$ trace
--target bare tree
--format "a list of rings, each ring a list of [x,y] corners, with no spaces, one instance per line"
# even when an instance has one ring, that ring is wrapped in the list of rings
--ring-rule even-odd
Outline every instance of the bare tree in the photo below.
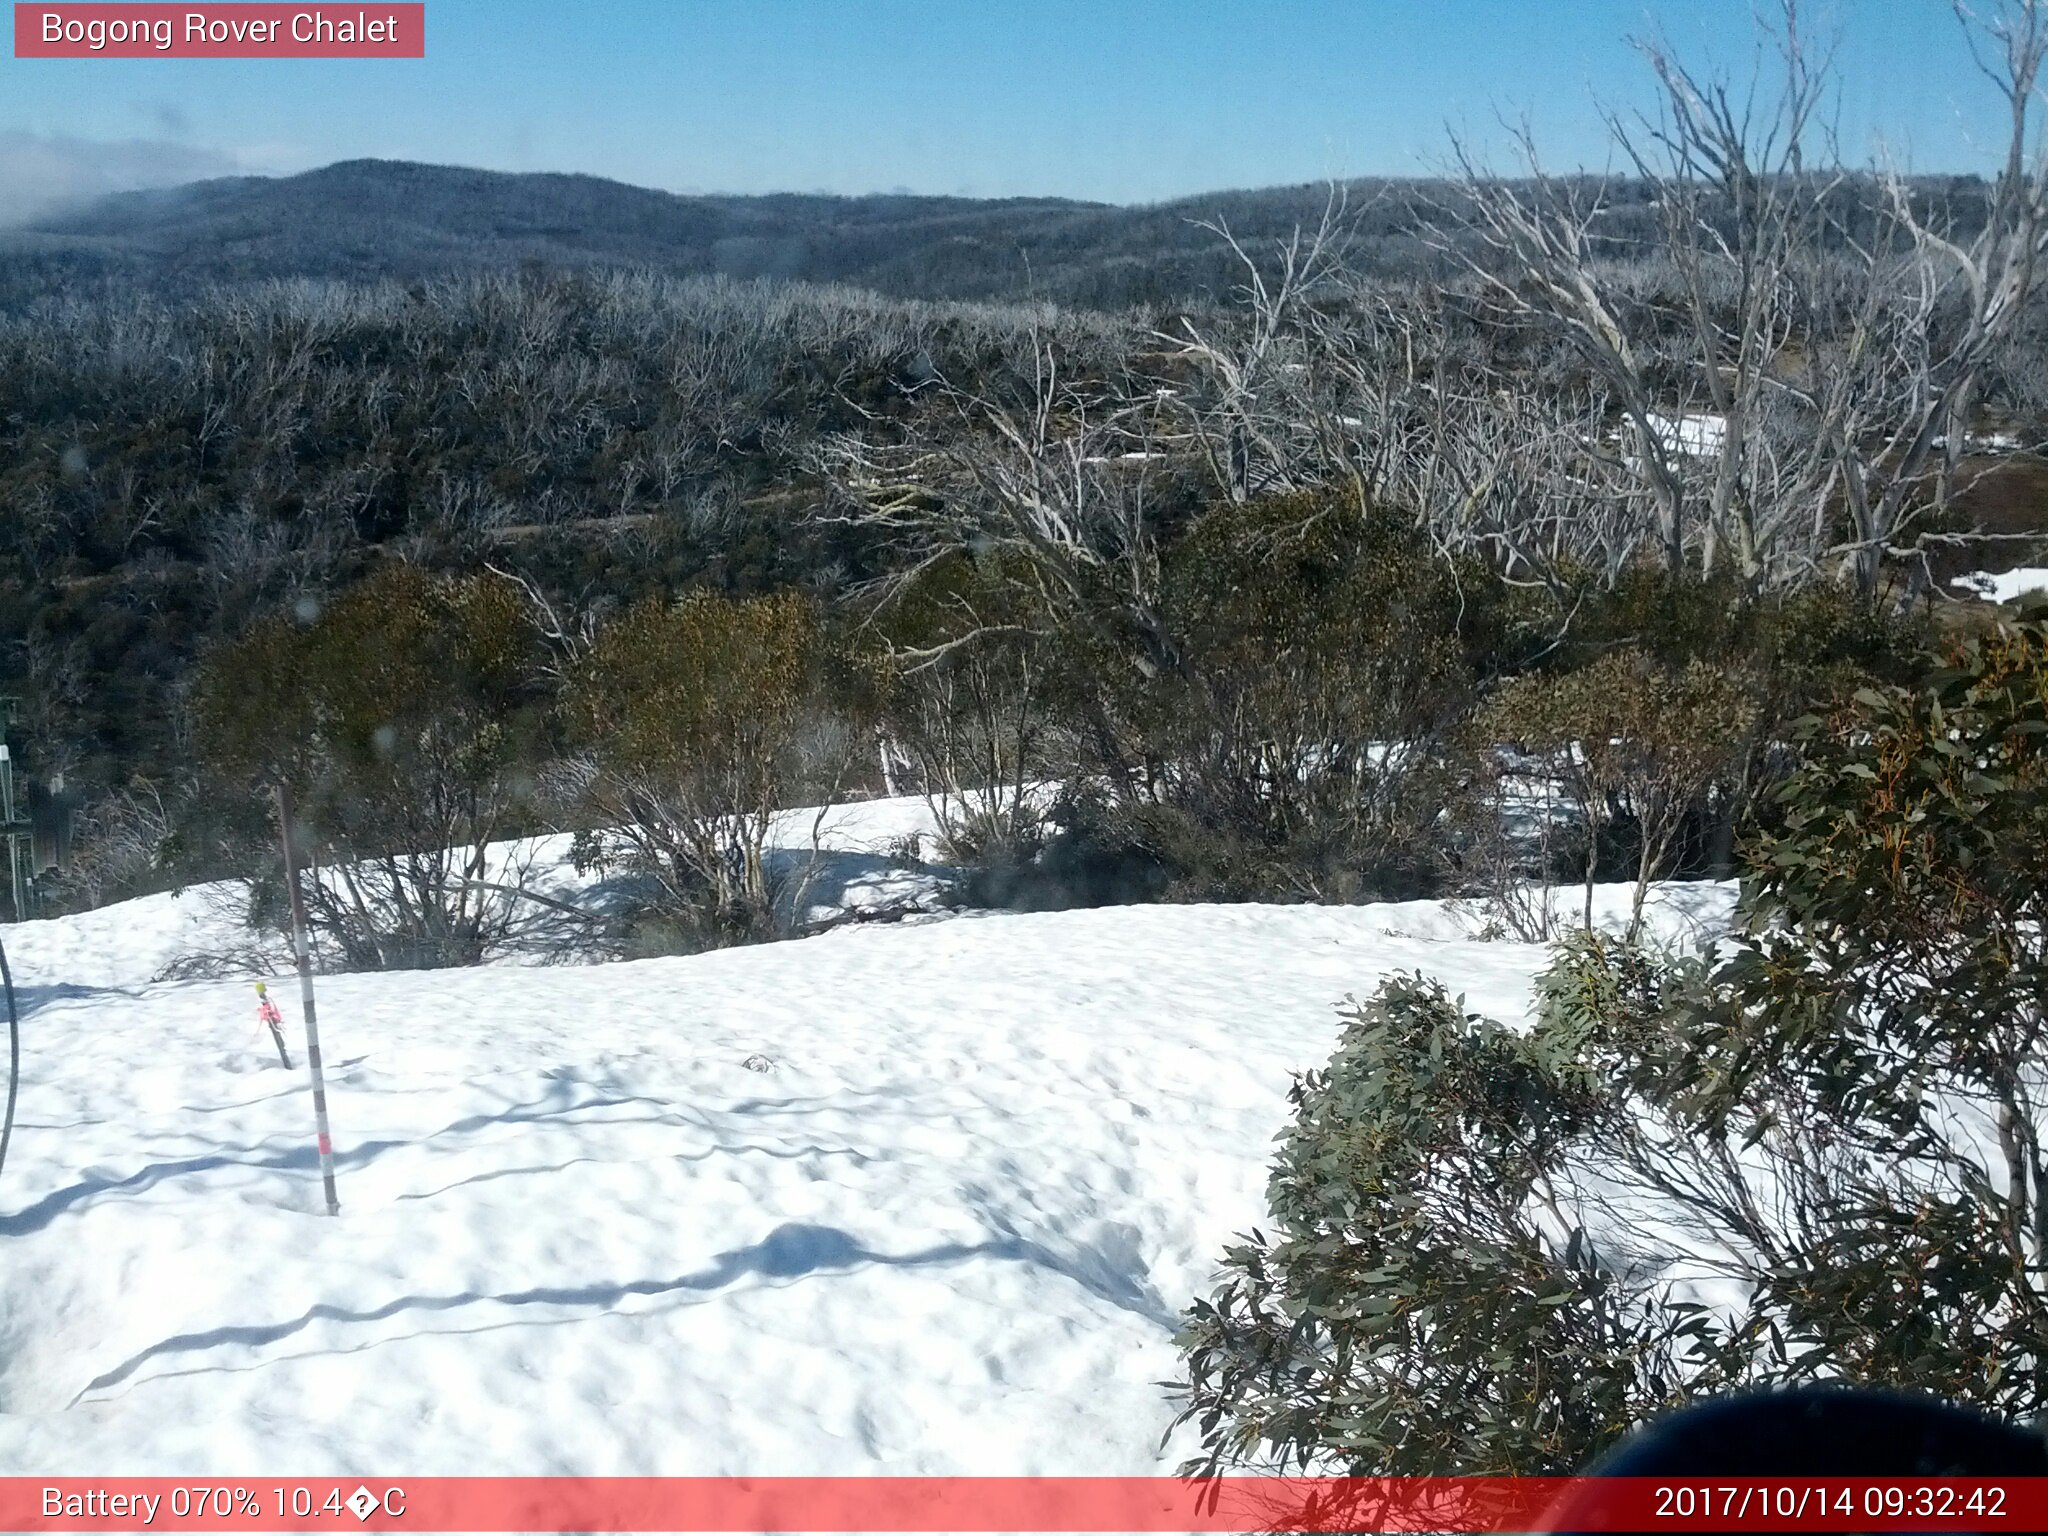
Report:
[[[845,434],[827,443],[819,461],[839,495],[835,516],[857,524],[893,549],[893,572],[868,594],[882,606],[940,561],[960,557],[1011,562],[1048,626],[1056,617],[1078,624],[1150,677],[1175,665],[1170,641],[1159,614],[1157,528],[1148,514],[1154,444],[1146,403],[1123,381],[1073,376],[1055,342],[1033,335],[1030,372],[1012,397],[981,393],[936,377],[919,390],[919,413],[888,437]],[[1001,622],[960,624],[944,640],[901,656],[913,667],[1000,632],[1030,629],[1033,621],[1014,617]]]
[[[2044,54],[2048,54],[2048,11],[2039,0],[2000,0],[1985,12],[1954,0],[1977,67],[2001,94],[2007,107],[2004,152],[1975,235],[1962,236],[1952,220],[1922,212],[1905,177],[1892,167],[1883,176],[1891,214],[1910,241],[1914,259],[1908,271],[1908,307],[1889,340],[1890,383],[1882,427],[1868,445],[1846,437],[1839,446],[1842,489],[1851,515],[1853,538],[1841,551],[1860,591],[1875,591],[1882,557],[1912,552],[1906,540],[1916,513],[1925,508],[1945,509],[1952,499],[1985,368],[2020,323],[2048,237],[2048,165],[2034,116]],[[1960,300],[1960,324],[1945,323]]]
[[[1153,394],[1160,443],[1199,458],[1228,497],[1335,486],[1373,516],[1411,519],[1442,554],[1483,556],[1510,580],[1566,590],[1569,569],[1590,567],[1613,578],[1643,546],[1645,495],[1627,457],[1606,439],[1614,396],[1601,378],[1545,378],[1537,389],[1515,378],[1492,353],[1499,345],[1442,291],[1381,283],[1346,267],[1341,194],[1334,188],[1319,226],[1280,244],[1264,264],[1216,224],[1246,271],[1238,318],[1184,323],[1169,355],[1170,373]]]
[[[1812,454],[1787,456],[1765,431],[1791,323],[1785,297],[1796,270],[1811,252],[1841,173],[1809,171],[1809,141],[1822,131],[1830,97],[1828,58],[1813,58],[1789,3],[1771,40],[1781,69],[1775,86],[1760,67],[1742,89],[1684,66],[1661,42],[1639,44],[1660,85],[1658,112],[1629,119],[1609,114],[1609,134],[1655,214],[1658,292],[1640,293],[1642,264],[1614,261],[1622,184],[1611,178],[1546,173],[1527,124],[1509,130],[1524,175],[1502,180],[1454,139],[1455,195],[1439,200],[1432,228],[1438,245],[1465,263],[1493,317],[1507,326],[1535,326],[1563,340],[1604,390],[1624,441],[1621,458],[1652,512],[1652,542],[1666,570],[1711,573],[1727,565],[1752,587],[1766,584],[1787,565],[1786,542],[1805,530],[1785,509],[1803,495]]]
[[[1896,169],[1879,178],[1875,228],[1857,230],[1842,209],[1869,206],[1871,183],[1844,172],[1831,129],[1833,58],[1803,37],[1796,5],[1788,2],[1766,38],[1777,58],[1776,76],[1760,67],[1743,88],[1686,67],[1661,42],[1640,45],[1661,86],[1656,116],[1608,118],[1612,140],[1652,199],[1676,301],[1631,294],[1641,269],[1606,260],[1619,184],[1609,179],[1546,174],[1527,126],[1511,131],[1526,176],[1502,181],[1454,142],[1457,195],[1438,204],[1436,242],[1463,260],[1501,323],[1538,326],[1563,339],[1609,393],[1627,443],[1625,459],[1654,508],[1655,544],[1667,569],[1732,570],[1751,588],[1804,579],[1820,564],[1842,565],[1863,595],[1874,594],[1883,558],[1912,552],[1905,538],[1920,510],[1948,505],[1985,366],[2017,325],[2048,230],[2048,165],[2034,144],[2030,115],[2048,30],[2039,0],[2005,0],[1987,17],[1957,6],[1980,66],[2007,101],[2007,153],[1974,236],[1930,215]],[[1850,537],[1834,538],[1836,513],[1846,512]]]
[[[1660,84],[1661,116],[1630,125],[1610,117],[1612,135],[1651,190],[1660,217],[1665,251],[1676,273],[1690,370],[1710,414],[1692,424],[1652,422],[1662,443],[1676,434],[1680,463],[1664,458],[1668,470],[1703,468],[1699,564],[1709,573],[1725,562],[1750,586],[1762,585],[1786,565],[1785,537],[1800,532],[1787,513],[1811,489],[1812,452],[1773,452],[1766,424],[1793,333],[1786,293],[1816,257],[1830,202],[1846,177],[1839,169],[1810,167],[1808,143],[1818,135],[1838,164],[1827,116],[1833,106],[1831,55],[1815,55],[1802,33],[1796,4],[1786,0],[1778,28],[1765,34],[1781,69],[1774,89],[1761,66],[1739,96],[1726,79],[1708,78],[1682,64],[1661,41],[1640,45]]]

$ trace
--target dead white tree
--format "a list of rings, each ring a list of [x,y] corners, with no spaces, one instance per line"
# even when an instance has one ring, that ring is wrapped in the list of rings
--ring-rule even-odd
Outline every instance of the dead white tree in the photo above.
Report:
[[[917,408],[906,423],[893,426],[872,416],[873,433],[842,435],[825,443],[817,463],[835,488],[839,506],[830,516],[856,523],[892,550],[891,573],[867,593],[879,610],[940,561],[963,555],[1007,569],[1046,622],[1080,625],[1149,677],[1173,665],[1171,645],[1159,613],[1159,550],[1149,504],[1155,447],[1147,403],[1123,380],[1078,379],[1067,373],[1059,347],[1033,336],[1029,372],[1012,396],[968,389],[937,376],[917,390]],[[1030,629],[1036,621],[1012,616],[999,621],[969,613],[946,640],[898,657],[913,668],[997,633]]]
[[[1509,133],[1523,161],[1523,178],[1509,182],[1478,162],[1463,141],[1453,138],[1452,156],[1459,181],[1457,197],[1440,200],[1430,234],[1437,247],[1464,263],[1476,280],[1490,316],[1505,327],[1538,324],[1565,341],[1610,393],[1628,438],[1628,463],[1637,473],[1653,507],[1655,546],[1664,565],[1673,571],[1684,568],[1689,530],[1686,470],[1678,444],[1664,426],[1672,408],[1653,382],[1654,357],[1622,308],[1609,263],[1602,263],[1597,246],[1613,188],[1608,179],[1552,176],[1543,170],[1530,129],[1524,124]]]
[[[575,602],[565,609],[551,600],[535,581],[522,574],[486,561],[484,570],[517,588],[536,631],[544,641],[547,657],[543,670],[560,686],[569,686],[576,669],[588,654],[611,604],[587,583]]]
[[[1347,404],[1361,384],[1369,396],[1382,373],[1355,366],[1368,356],[1379,363],[1385,310],[1368,302],[1334,328],[1321,302],[1347,307],[1360,291],[1343,264],[1342,245],[1348,218],[1345,189],[1332,185],[1317,225],[1277,242],[1267,262],[1245,248],[1224,220],[1195,221],[1227,245],[1243,269],[1236,312],[1228,320],[1205,323],[1183,316],[1178,329],[1155,338],[1166,348],[1165,369],[1152,394],[1160,409],[1161,440],[1198,457],[1226,499],[1240,504],[1254,496],[1335,484],[1350,487],[1363,506],[1370,500],[1378,466],[1360,454],[1366,440],[1354,428],[1363,420]]]
[[[1493,339],[1455,328],[1443,293],[1380,283],[1346,268],[1340,253],[1342,195],[1334,190],[1319,227],[1280,243],[1265,266],[1216,225],[1247,270],[1240,322],[1184,323],[1168,354],[1169,371],[1156,390],[1159,442],[1204,461],[1220,490],[1232,498],[1321,487],[1347,494],[1368,514],[1409,519],[1445,555],[1480,554],[1512,580],[1565,588],[1570,572],[1591,567],[1612,578],[1644,544],[1644,497],[1622,454],[1605,437],[1613,396],[1601,381],[1549,380],[1539,389],[1517,380],[1487,353]]]
[[[1977,66],[2003,98],[2006,110],[2003,154],[1974,234],[1961,233],[1953,216],[1938,217],[1919,206],[1911,183],[1894,167],[1883,175],[1890,211],[1913,250],[1909,310],[1888,339],[1893,367],[1883,429],[1870,441],[1841,444],[1841,480],[1854,534],[1841,551],[1859,590],[1874,592],[1883,556],[1913,553],[1912,523],[1923,508],[1945,509],[1951,500],[1986,367],[2018,327],[2048,241],[2048,151],[2043,148],[2035,111],[2048,44],[2048,9],[2041,0],[2002,0],[1983,11],[1957,0],[1953,5]]]
[[[1554,176],[1544,171],[1528,128],[1511,130],[1524,175],[1503,181],[1454,141],[1457,194],[1438,203],[1434,240],[1468,267],[1500,323],[1540,326],[1561,339],[1610,393],[1631,468],[1654,512],[1654,544],[1668,570],[1733,571],[1752,588],[1806,579],[1819,567],[1843,570],[1862,594],[1874,594],[1883,559],[1914,553],[1913,523],[1925,508],[1948,505],[1985,367],[2014,333],[2048,235],[2048,176],[2031,117],[2048,30],[2041,0],[2005,0],[1985,15],[1956,4],[1980,67],[2007,103],[2006,155],[1972,232],[1932,215],[1902,173],[1856,179],[1843,170],[1829,120],[1835,96],[1833,58],[1803,37],[1794,3],[1764,35],[1775,60],[1740,86],[1686,67],[1661,42],[1641,45],[1660,86],[1657,114],[1608,121],[1613,142],[1652,200],[1668,292],[1640,294],[1641,268],[1608,260],[1602,244],[1616,238],[1619,184],[1608,178]],[[1844,208],[1874,215],[1874,229],[1860,229]]]
[[[1727,564],[1750,587],[1762,586],[1798,564],[1787,542],[1805,529],[1796,512],[1811,492],[1821,455],[1792,438],[1774,445],[1767,433],[1778,379],[1795,338],[1788,295],[1817,255],[1831,201],[1846,179],[1828,119],[1834,103],[1832,57],[1803,37],[1797,7],[1787,0],[1776,28],[1765,28],[1763,44],[1777,56],[1777,69],[1761,64],[1743,88],[1688,68],[1660,41],[1639,45],[1660,84],[1658,116],[1609,117],[1610,134],[1653,194],[1667,258],[1676,276],[1688,389],[1696,392],[1706,413],[1654,422],[1661,440],[1676,438],[1677,460],[1664,460],[1683,490],[1699,479],[1698,563],[1708,574]],[[1809,150],[1815,138],[1829,154],[1825,166],[1811,165]]]

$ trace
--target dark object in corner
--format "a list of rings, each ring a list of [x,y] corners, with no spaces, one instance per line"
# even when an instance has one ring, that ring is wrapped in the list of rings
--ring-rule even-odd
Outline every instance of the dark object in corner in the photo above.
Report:
[[[1642,1429],[1586,1469],[1586,1478],[1678,1476],[1835,1477],[2048,1476],[2048,1441],[2040,1433],[1924,1396],[1840,1387],[1813,1387],[1733,1397],[1684,1409]],[[1596,1523],[1580,1518],[1599,1497],[1596,1483],[1576,1486],[1550,1513],[1545,1529],[1566,1533]]]

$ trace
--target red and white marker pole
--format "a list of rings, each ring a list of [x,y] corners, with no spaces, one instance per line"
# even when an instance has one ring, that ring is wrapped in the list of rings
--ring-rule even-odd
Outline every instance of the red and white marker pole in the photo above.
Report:
[[[316,1008],[303,904],[298,876],[298,863],[294,849],[290,793],[281,782],[275,790],[299,979],[316,1118],[317,1142],[328,1215],[339,1215],[321,1054],[317,1031]]]

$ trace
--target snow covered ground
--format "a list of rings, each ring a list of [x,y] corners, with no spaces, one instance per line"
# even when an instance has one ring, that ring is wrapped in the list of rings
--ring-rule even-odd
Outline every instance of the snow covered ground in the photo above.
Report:
[[[2000,572],[1974,572],[1955,578],[1951,584],[1968,589],[1988,601],[2012,603],[2029,594],[2048,595],[2048,568],[2024,567]]]
[[[289,967],[289,945],[274,935],[260,943],[242,926],[247,905],[246,888],[226,884],[127,901],[57,921],[6,930],[11,953],[17,931],[70,983],[101,985],[118,976],[130,983],[154,980],[175,964],[199,957],[229,955],[238,963],[266,951],[277,968]],[[936,819],[921,797],[905,796],[779,812],[770,834],[770,851],[789,864],[815,864],[805,895],[806,918],[821,919],[850,911],[912,904],[935,895],[944,881],[936,874],[905,867],[903,851],[914,840],[920,858],[937,858]],[[570,862],[570,836],[562,834],[491,845],[487,875],[498,880],[520,879],[540,895],[602,909],[608,882],[599,875],[578,873]],[[501,958],[527,962],[563,957],[559,945],[541,944]]]
[[[305,1077],[277,1065],[246,981],[150,981],[215,921],[194,896],[159,897],[4,932],[24,1001],[25,1071],[15,1143],[0,1179],[0,1474],[463,1474],[1116,1473],[1160,1470],[1176,1313],[1202,1290],[1228,1238],[1263,1217],[1263,1184],[1291,1073],[1327,1058],[1339,1003],[1395,969],[1428,969],[1499,1017],[1521,1015],[1541,948],[1472,939],[1473,921],[1432,902],[1362,907],[1136,907],[852,928],[772,946],[636,963],[326,977],[319,984],[342,1216],[323,1215]],[[1658,893],[1663,926],[1720,922],[1729,890],[1691,885]],[[842,845],[888,842],[917,821],[900,801],[855,811]],[[1620,919],[1628,893],[1603,889],[1602,910]]]
[[[1719,454],[1726,438],[1727,426],[1725,417],[1717,414],[1696,412],[1676,415],[1647,414],[1649,427],[1672,452],[1693,457],[1709,457]]]

